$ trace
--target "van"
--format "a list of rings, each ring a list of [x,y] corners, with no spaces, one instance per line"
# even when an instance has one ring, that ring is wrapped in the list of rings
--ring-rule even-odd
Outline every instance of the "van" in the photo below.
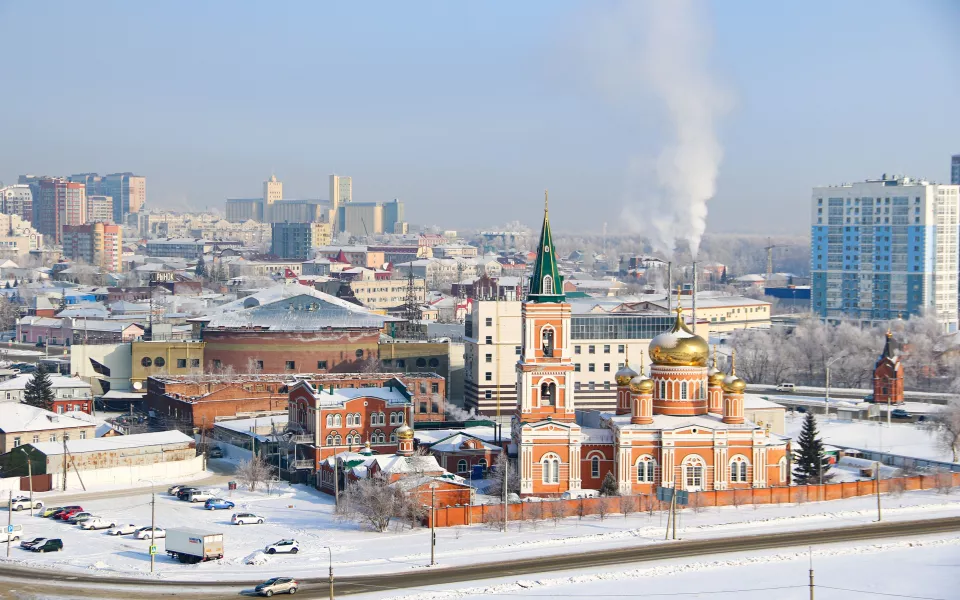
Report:
[[[782,383],[776,386],[776,391],[792,393],[796,391],[796,385],[793,383]]]
[[[4,533],[5,537],[0,539],[0,541],[5,542],[12,541],[16,542],[20,541],[23,536],[23,525],[17,524],[12,526],[14,531],[11,533]]]
[[[63,543],[61,539],[48,539],[42,543],[31,547],[30,550],[41,553],[59,551],[63,549]]]
[[[573,489],[567,491],[562,494],[561,498],[565,500],[573,499],[590,498],[599,497],[599,490]]]

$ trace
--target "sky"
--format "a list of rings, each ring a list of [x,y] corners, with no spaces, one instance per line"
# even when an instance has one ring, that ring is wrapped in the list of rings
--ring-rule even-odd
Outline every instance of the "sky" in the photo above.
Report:
[[[945,0],[816,0],[798,3],[689,1],[670,29],[660,30],[657,4],[638,12],[633,2],[563,0],[466,2],[111,2],[1,1],[0,181],[14,184],[18,175],[132,171],[147,177],[148,206],[181,210],[222,207],[227,197],[255,197],[272,172],[283,182],[286,198],[326,198],[329,173],[352,175],[355,201],[404,200],[409,222],[450,228],[489,228],[516,220],[536,227],[542,213],[544,189],[550,188],[551,223],[559,231],[626,231],[650,235],[659,215],[682,203],[656,183],[649,166],[691,136],[712,145],[716,173],[704,173],[693,160],[676,177],[705,182],[705,232],[800,233],[808,231],[810,188],[897,173],[947,181],[950,155],[960,151],[960,3]],[[689,86],[662,91],[656,71],[671,81],[677,52],[695,65],[681,80]]]

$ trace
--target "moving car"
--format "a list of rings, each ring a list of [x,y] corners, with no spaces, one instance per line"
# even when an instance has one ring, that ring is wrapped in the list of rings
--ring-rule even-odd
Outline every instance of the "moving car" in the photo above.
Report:
[[[128,524],[116,526],[108,530],[106,534],[115,536],[126,535],[132,534],[136,532],[138,528],[135,524]]]
[[[210,450],[208,454],[208,458],[223,458],[223,451],[219,447],[215,447]]]
[[[31,502],[29,497],[25,496],[18,496],[14,498],[13,497],[11,506],[12,510],[17,511],[31,508]],[[39,510],[43,508],[43,502],[38,500],[33,502],[32,507]]]
[[[252,513],[237,513],[232,515],[231,522],[238,525],[253,524],[264,524],[264,518]]]
[[[782,383],[776,386],[776,391],[785,392],[791,392],[789,393],[795,392],[797,386],[793,383]]]
[[[63,543],[61,539],[48,539],[43,542],[28,548],[33,551],[41,553],[59,551],[63,549]]]
[[[67,521],[69,518],[78,513],[83,512],[84,509],[80,506],[69,506],[62,509],[62,510],[54,514],[54,518],[60,520]]]
[[[286,553],[295,554],[299,552],[299,544],[296,540],[290,539],[284,539],[269,545],[264,548],[264,552],[267,554]]]
[[[72,524],[78,524],[87,519],[94,516],[92,513],[83,511],[72,514],[69,518],[65,519],[68,522]]]
[[[891,411],[891,418],[907,419],[912,418],[912,414],[907,411],[903,409],[895,409]]]
[[[285,593],[294,594],[298,591],[299,584],[295,579],[284,577],[276,577],[268,580],[263,583],[256,586],[255,592],[260,595],[269,597],[277,593]]]
[[[235,507],[234,502],[220,498],[210,498],[205,503],[204,508],[211,510],[222,509],[231,509]]]
[[[56,513],[63,509],[65,507],[56,506],[51,507],[47,507],[41,510],[39,516],[45,518],[52,517]]]
[[[151,527],[149,526],[138,528],[134,533],[135,539],[147,540],[151,539]],[[152,536],[157,539],[161,538],[165,538],[166,534],[165,530],[157,526]]]
[[[85,530],[93,530],[108,529],[116,527],[116,523],[112,521],[98,517],[94,517],[81,523],[80,527]]]
[[[34,546],[42,543],[49,538],[38,537],[30,540],[25,540],[20,542],[20,547],[24,549],[30,549]]]

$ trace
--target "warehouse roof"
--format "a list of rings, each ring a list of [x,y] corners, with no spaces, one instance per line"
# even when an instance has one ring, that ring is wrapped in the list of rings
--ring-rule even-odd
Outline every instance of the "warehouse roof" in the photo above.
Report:
[[[169,431],[80,440],[71,440],[66,442],[67,452],[71,454],[80,454],[90,452],[102,452],[152,446],[177,445],[193,443],[194,439],[178,430]],[[63,454],[64,442],[40,442],[30,445],[35,449],[48,456]]]

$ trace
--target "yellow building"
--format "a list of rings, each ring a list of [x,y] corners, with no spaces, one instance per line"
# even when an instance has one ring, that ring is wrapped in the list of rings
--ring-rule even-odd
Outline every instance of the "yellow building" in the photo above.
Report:
[[[194,341],[133,341],[132,349],[131,381],[134,391],[144,392],[146,388],[146,379],[151,376],[164,375],[185,375],[203,372],[204,342]]]

